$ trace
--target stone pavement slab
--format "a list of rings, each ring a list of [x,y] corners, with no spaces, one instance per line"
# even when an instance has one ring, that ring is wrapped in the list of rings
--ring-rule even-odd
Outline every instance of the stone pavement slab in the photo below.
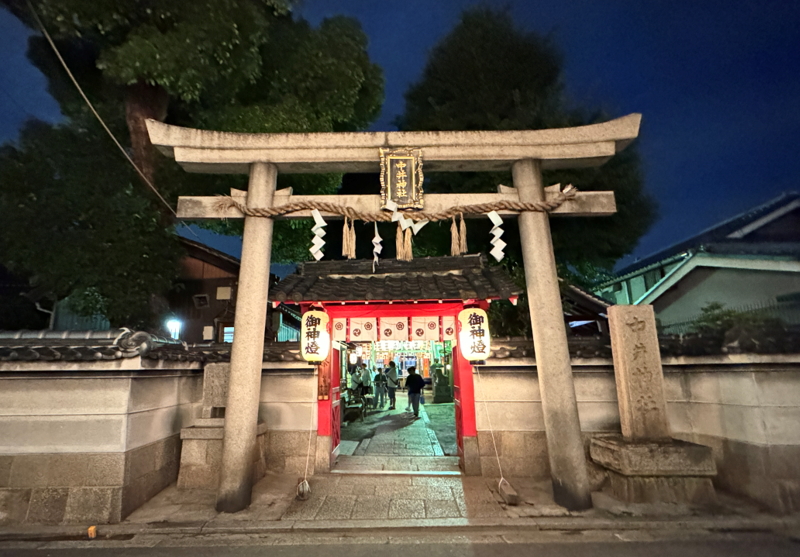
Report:
[[[434,500],[454,500],[454,494],[451,488],[443,486],[419,486],[411,485],[383,490],[379,488],[380,494],[391,499],[411,499]]]
[[[428,486],[438,486],[456,488],[461,488],[466,477],[462,476],[422,475],[409,476],[411,485]]]
[[[390,501],[389,512],[389,519],[425,518],[425,501],[420,499],[393,499]]]
[[[389,514],[390,500],[383,496],[358,496],[350,518],[355,519],[389,519]]]
[[[325,501],[326,495],[316,495],[312,492],[311,496],[305,501],[301,501],[297,500],[293,501],[281,518],[283,520],[313,520]]]
[[[315,519],[323,520],[340,519],[349,519],[352,515],[356,500],[356,495],[327,495],[322,505],[316,514]]]
[[[341,476],[338,483],[339,487],[344,489],[348,489],[354,486],[365,485],[370,485],[378,487],[401,486],[408,486],[412,485],[412,477],[408,475],[395,475],[391,476],[381,475],[353,475]],[[335,475],[325,476],[326,480],[328,477],[335,478]]]
[[[425,500],[425,507],[426,517],[431,518],[460,518],[462,515],[457,503],[454,498],[453,500]]]

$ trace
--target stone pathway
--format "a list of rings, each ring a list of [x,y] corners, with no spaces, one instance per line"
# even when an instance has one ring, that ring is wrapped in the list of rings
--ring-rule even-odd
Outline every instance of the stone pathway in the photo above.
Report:
[[[363,440],[353,455],[362,455],[430,456],[443,456],[444,454],[434,431],[430,426],[430,421],[423,405],[420,409],[419,418],[415,418],[412,414],[398,411],[389,411],[375,422],[375,432],[372,438]]]
[[[515,480],[514,485],[525,502],[519,507],[506,507],[497,491],[497,480],[479,477],[414,475],[325,474],[310,477],[311,495],[305,502],[295,499],[296,476],[268,475],[254,487],[252,505],[244,511],[233,514],[216,513],[214,506],[216,495],[213,491],[179,490],[173,484],[129,516],[124,522],[132,524],[184,524],[200,521],[212,526],[277,523],[283,521],[381,520],[430,519],[503,519],[536,516],[567,516],[569,512],[553,503],[548,482],[533,482],[529,480]]]
[[[402,410],[384,410],[374,411],[366,417],[363,423],[349,424],[343,431],[343,437],[348,436],[355,439],[344,439],[340,448],[340,455],[334,468],[333,473],[407,472],[441,472],[459,475],[458,457],[446,457],[439,442],[423,405],[418,419],[411,414]],[[346,431],[349,427],[357,430]]]
[[[216,494],[210,491],[180,490],[173,484],[129,516],[122,525],[217,531],[233,528],[244,531],[289,528],[361,528],[439,526],[461,526],[491,523],[511,525],[518,520],[543,519],[550,520],[548,527],[567,527],[577,520],[598,520],[621,525],[626,520],[683,520],[757,518],[761,516],[757,506],[721,493],[718,507],[711,509],[700,509],[677,505],[625,505],[599,492],[593,494],[595,509],[573,514],[553,502],[550,482],[519,478],[510,480],[522,499],[517,507],[505,506],[497,490],[497,480],[478,477],[444,477],[413,475],[367,475],[325,474],[310,477],[311,495],[305,502],[295,499],[296,476],[268,475],[254,487],[252,503],[248,509],[234,514],[217,513],[214,508]]]
[[[306,501],[293,501],[280,520],[388,519],[439,518],[495,518],[508,517],[496,492],[492,491],[484,478],[408,476],[343,475],[311,478],[311,498]]]
[[[411,457],[389,456],[339,456],[332,472],[333,474],[356,473],[367,474],[376,473],[403,473],[421,475],[443,476],[450,475],[461,476],[458,457]]]
[[[506,506],[498,492],[496,479],[462,476],[458,467],[458,457],[443,456],[440,444],[424,410],[417,420],[402,410],[388,412],[373,412],[357,430],[350,430],[351,439],[345,439],[346,454],[341,454],[332,473],[310,476],[311,494],[307,501],[296,500],[297,476],[269,474],[254,487],[251,507],[236,514],[220,514],[214,510],[215,492],[194,490],[178,491],[175,485],[170,486],[128,517],[125,522],[131,524],[185,524],[201,522],[204,528],[262,528],[270,524],[279,525],[315,524],[319,527],[356,527],[360,524],[390,524],[384,521],[403,520],[434,520],[437,525],[465,525],[469,519],[499,520],[570,516],[569,512],[554,503],[550,482],[521,478],[509,479],[520,496],[521,504],[515,507]],[[595,509],[575,516],[637,516],[673,514],[683,516],[697,516],[695,509],[676,506],[663,508],[623,505],[602,493],[594,493]],[[714,512],[748,515],[754,512],[725,499]]]

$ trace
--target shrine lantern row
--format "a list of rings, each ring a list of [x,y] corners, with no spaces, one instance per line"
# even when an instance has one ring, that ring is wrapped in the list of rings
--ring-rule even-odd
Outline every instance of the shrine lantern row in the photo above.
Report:
[[[410,316],[408,317],[335,318],[332,325],[332,337],[334,341],[351,342],[372,342],[392,340],[403,341],[437,341],[456,340],[456,318],[452,316]]]
[[[490,334],[488,326],[488,316],[484,310],[479,308],[468,308],[461,311],[457,316],[436,316],[357,318],[334,318],[331,322],[326,312],[313,310],[305,312],[302,317],[301,350],[304,358],[311,363],[319,363],[327,357],[331,340],[343,342],[426,341],[457,341],[464,358],[471,362],[483,362],[490,354]]]

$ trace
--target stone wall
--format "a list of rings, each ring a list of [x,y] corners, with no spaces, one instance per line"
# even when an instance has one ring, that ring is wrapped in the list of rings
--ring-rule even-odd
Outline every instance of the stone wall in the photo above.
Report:
[[[0,523],[117,522],[178,478],[181,428],[190,426],[201,413],[202,375],[199,364],[172,362],[153,363],[131,360],[87,364],[46,362],[0,363]],[[733,355],[723,356],[664,358],[663,362],[670,426],[675,437],[711,446],[718,464],[718,486],[783,512],[800,509],[800,402],[800,355]],[[496,446],[505,475],[549,479],[546,443],[535,363],[531,358],[492,359],[475,374],[476,412],[481,470],[485,476],[497,476]],[[316,377],[313,368],[301,362],[264,363],[259,417],[267,426],[264,450],[269,471],[301,475],[305,469],[309,427],[317,429]],[[620,430],[612,363],[606,358],[580,358],[572,361],[582,430],[587,436]],[[330,448],[313,434],[309,473],[325,469]]]
[[[317,427],[317,381],[314,368],[303,362],[288,361],[284,362],[263,362],[259,408],[259,457],[254,472],[254,482],[259,480],[267,470],[277,473],[304,474],[309,448],[309,430],[311,430],[311,454],[308,460],[308,473],[314,474],[318,450]],[[223,450],[224,407],[227,403],[227,377],[230,367],[229,363],[220,362],[207,364],[204,376],[202,410],[207,416],[196,423],[188,423],[181,434],[183,441],[183,453],[180,458],[178,489],[213,488],[217,485]],[[211,414],[220,416],[211,418]]]
[[[312,432],[311,457],[309,461],[309,474],[314,474],[317,448],[317,380],[314,367],[300,361],[263,362],[258,420],[266,429],[263,440],[263,454],[267,470],[278,473],[304,474],[309,442],[309,428]],[[204,393],[201,405],[210,416],[212,408],[223,408],[227,402],[227,382],[225,378],[230,368],[230,363],[221,362],[207,364],[205,379],[210,382],[202,387]],[[221,435],[218,441],[202,448],[190,446],[184,465],[198,466],[204,470],[195,473],[206,476],[219,467],[222,456],[222,430],[213,433]],[[188,471],[181,481],[183,486],[205,485],[210,481],[206,478],[189,478]]]
[[[0,523],[111,523],[119,521],[177,478],[180,449],[179,430],[198,413],[202,377],[197,370],[185,369],[192,364],[158,364],[154,370],[152,362],[143,364],[137,360],[86,363],[42,362],[0,364]]]
[[[474,374],[478,437],[483,476],[499,475],[495,446],[505,475],[549,479],[549,466],[539,384],[532,358],[490,360]],[[573,361],[576,394],[582,431],[588,433],[619,431],[619,415],[611,360],[599,359],[582,359]]]
[[[267,469],[273,472],[302,475],[305,470],[309,439],[309,428],[313,429],[312,452],[309,462],[309,474],[314,474],[315,464],[317,421],[317,381],[313,367],[303,362],[293,362],[269,367],[267,362],[262,377],[259,417],[267,426],[266,455]]]
[[[736,355],[725,358],[729,363],[720,365],[715,358],[694,358],[690,368],[683,363],[667,367],[666,393],[671,426],[675,437],[712,447],[719,471],[716,482],[721,488],[747,496],[775,510],[786,513],[800,511],[800,390],[800,358],[796,356],[756,356]]]
[[[669,423],[674,437],[712,447],[719,472],[716,482],[721,489],[749,497],[779,512],[800,511],[800,436],[800,355],[737,355],[664,358],[663,364]],[[490,360],[474,375],[478,434],[483,476],[496,476],[498,470],[491,430],[505,475],[550,479],[546,443],[535,362],[530,358]],[[586,436],[620,431],[613,366],[609,359],[573,359],[576,394],[581,425]]]

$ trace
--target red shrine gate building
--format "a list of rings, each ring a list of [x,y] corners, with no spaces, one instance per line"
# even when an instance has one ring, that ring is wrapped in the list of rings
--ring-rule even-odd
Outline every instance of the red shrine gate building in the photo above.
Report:
[[[303,312],[313,309],[324,310],[330,318],[332,345],[326,360],[317,367],[317,470],[334,468],[340,451],[342,419],[342,393],[346,387],[348,367],[363,362],[374,370],[386,367],[392,359],[403,377],[412,364],[423,377],[430,377],[433,364],[438,362],[451,384],[455,408],[455,428],[460,469],[467,474],[481,474],[477,437],[473,367],[458,348],[456,320],[460,311],[472,307],[487,309],[492,300],[507,299],[515,303],[521,291],[500,266],[488,266],[484,255],[468,255],[455,257],[419,258],[411,261],[383,260],[373,273],[372,261],[325,261],[302,263],[295,274],[289,276],[269,290],[269,298],[275,308],[283,303]],[[404,405],[403,397],[398,394],[398,405]],[[331,457],[325,463],[324,453]]]

